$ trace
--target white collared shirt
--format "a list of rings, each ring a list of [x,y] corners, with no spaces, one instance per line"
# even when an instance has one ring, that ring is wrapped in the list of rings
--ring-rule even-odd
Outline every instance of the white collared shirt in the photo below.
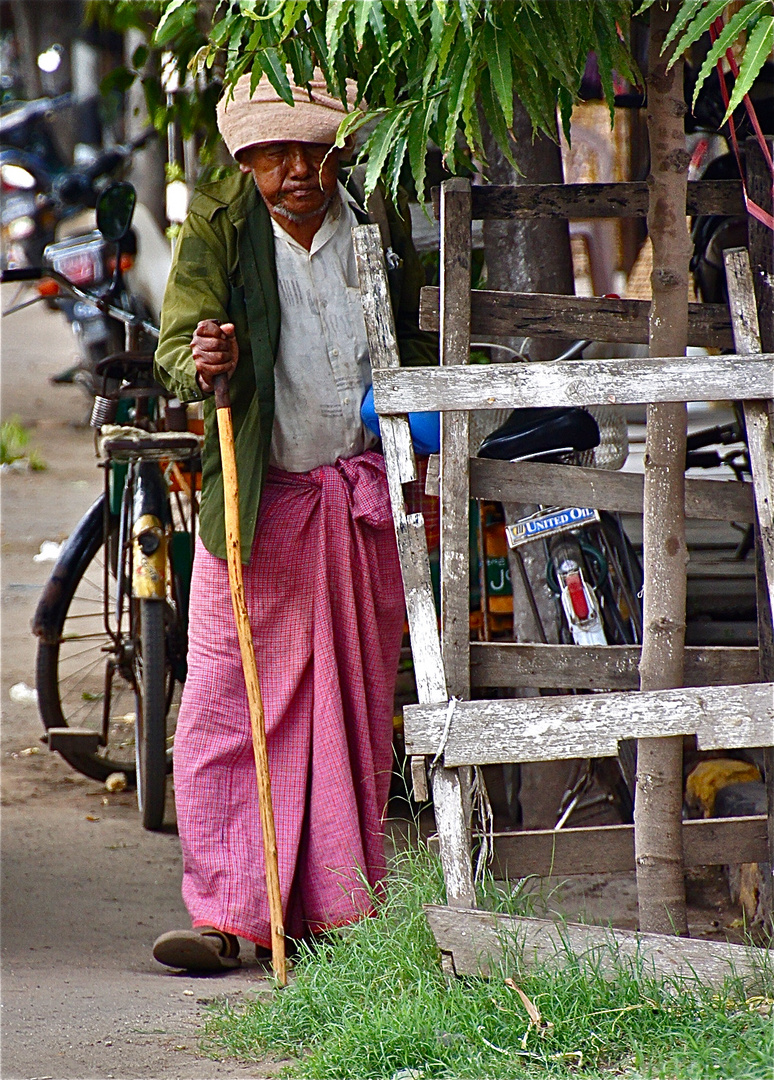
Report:
[[[349,205],[352,197],[339,184],[339,198],[333,202],[308,252],[272,218],[281,319],[281,331],[275,367],[275,416],[271,445],[271,463],[289,472],[307,472],[319,466],[355,456],[376,443],[376,437],[363,426],[360,415],[361,402],[372,380],[351,232],[357,221]]]

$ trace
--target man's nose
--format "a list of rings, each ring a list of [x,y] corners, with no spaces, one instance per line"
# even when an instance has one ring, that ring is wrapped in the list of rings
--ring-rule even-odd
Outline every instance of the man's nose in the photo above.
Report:
[[[304,146],[299,144],[290,149],[289,153],[288,168],[289,175],[296,179],[304,179],[314,173],[314,165]]]

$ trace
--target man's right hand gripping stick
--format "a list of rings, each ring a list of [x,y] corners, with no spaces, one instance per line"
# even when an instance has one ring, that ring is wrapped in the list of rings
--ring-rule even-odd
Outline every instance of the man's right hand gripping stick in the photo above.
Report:
[[[251,630],[245,597],[242,571],[238,487],[228,376],[225,371],[216,375],[213,381],[216,405],[223,478],[227,559],[232,602],[238,635],[249,706],[263,837],[266,879],[271,925],[272,963],[278,983],[284,987],[287,983],[284,929],[278,867],[278,858],[267,749],[264,714]]]

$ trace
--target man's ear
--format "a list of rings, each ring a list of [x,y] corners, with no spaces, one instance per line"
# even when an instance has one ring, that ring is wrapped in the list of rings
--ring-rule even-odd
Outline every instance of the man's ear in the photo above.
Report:
[[[242,162],[238,162],[239,171],[245,174],[252,172],[250,166]]]
[[[340,156],[343,161],[346,161],[350,159],[354,151],[356,143],[356,136],[353,133],[345,138],[344,146],[340,150]]]

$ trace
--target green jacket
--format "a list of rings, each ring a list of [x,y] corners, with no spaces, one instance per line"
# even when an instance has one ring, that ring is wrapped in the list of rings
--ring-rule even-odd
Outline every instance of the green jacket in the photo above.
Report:
[[[202,455],[202,490],[199,533],[206,548],[217,557],[226,558],[223,487],[214,398],[201,394],[189,343],[198,321],[208,319],[234,323],[240,357],[230,385],[240,497],[240,520],[243,563],[249,561],[262,489],[268,465],[274,414],[274,366],[280,334],[280,314],[271,219],[251,177],[235,171],[223,180],[201,186],[195,194],[177,242],[163,304],[160,336],[155,362],[156,378],[183,402],[204,400],[205,437]],[[402,365],[413,366],[437,363],[437,338],[418,330],[419,291],[424,282],[424,273],[411,241],[408,212],[404,221],[388,203],[387,207],[393,248],[402,261],[401,273],[391,281]]]

